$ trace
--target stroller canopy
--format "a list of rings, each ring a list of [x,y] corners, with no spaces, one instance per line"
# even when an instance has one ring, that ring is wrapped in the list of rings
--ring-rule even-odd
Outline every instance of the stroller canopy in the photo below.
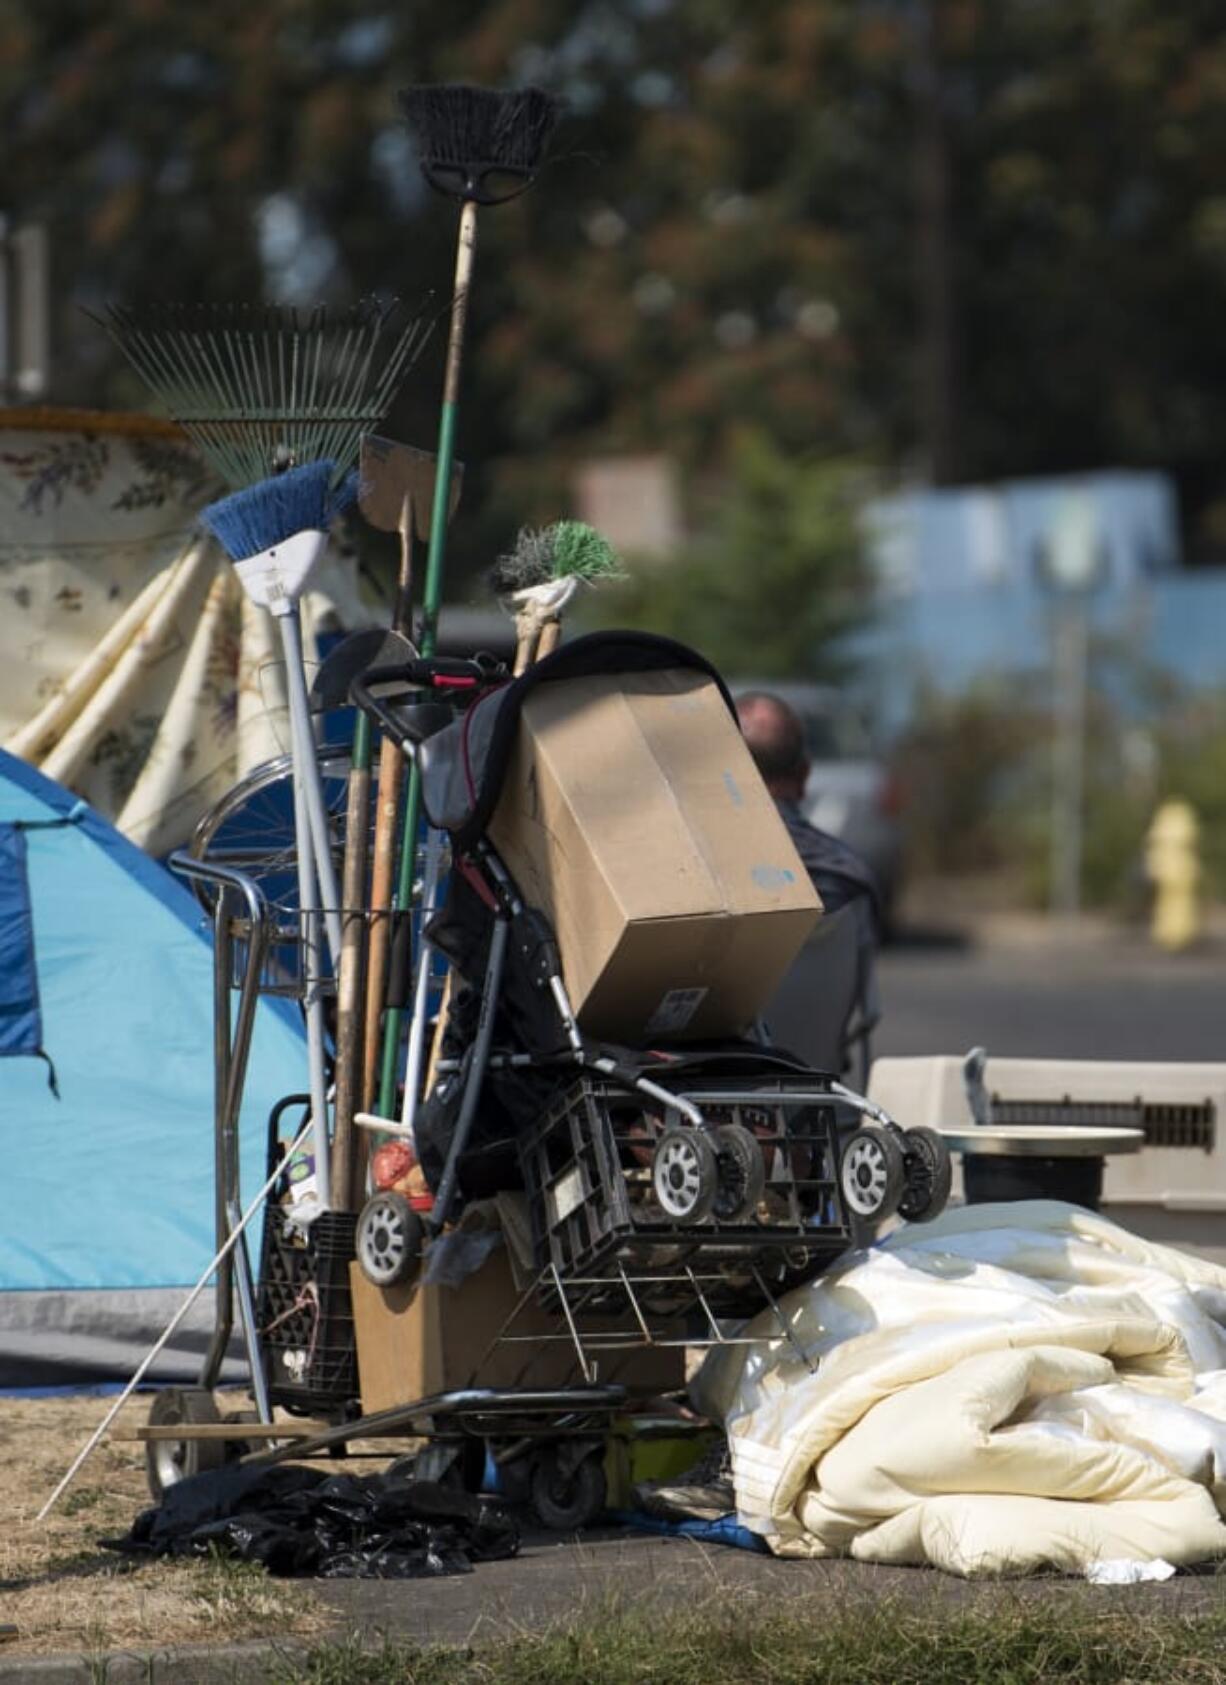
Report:
[[[458,849],[468,848],[481,837],[496,805],[516,738],[520,712],[526,699],[539,685],[597,675],[692,669],[710,678],[717,686],[735,719],[735,706],[718,672],[704,657],[673,639],[631,631],[598,632],[578,638],[529,668],[522,676],[482,696],[462,717],[423,744],[420,753],[424,804],[430,823],[449,832]]]

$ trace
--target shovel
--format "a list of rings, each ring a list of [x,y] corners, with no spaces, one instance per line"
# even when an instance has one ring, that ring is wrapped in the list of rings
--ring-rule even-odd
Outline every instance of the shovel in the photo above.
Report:
[[[436,464],[433,454],[370,433],[362,438],[359,504],[364,517],[376,529],[400,533],[401,553],[392,630],[411,636],[412,618],[412,549],[414,538],[425,543],[430,535]],[[360,1109],[369,1111],[374,1103],[379,1063],[379,1031],[386,997],[391,912],[397,860],[397,830],[405,768],[404,757],[395,745],[385,739],[381,745],[370,901],[370,939],[368,957]],[[453,514],[461,491],[463,464],[453,463],[446,518]],[[416,840],[405,839],[403,846],[411,849]]]

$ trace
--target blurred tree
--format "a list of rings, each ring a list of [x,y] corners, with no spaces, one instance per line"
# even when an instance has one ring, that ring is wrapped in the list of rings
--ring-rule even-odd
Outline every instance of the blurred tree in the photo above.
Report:
[[[727,483],[710,511],[710,522],[701,536],[666,564],[641,562],[621,587],[606,587],[577,605],[581,619],[650,630],[675,637],[698,648],[727,673],[764,678],[837,677],[841,669],[835,651],[839,637],[863,620],[868,598],[858,511],[862,488],[858,469],[844,460],[783,456],[763,431],[745,429],[734,440]]]
[[[669,450],[698,485],[727,468],[743,427],[758,429],[786,458],[841,452],[945,480],[1123,464],[1174,466],[1207,542],[1226,543],[1226,484],[1218,448],[1226,423],[1226,344],[1216,332],[1226,274],[1226,17],[1205,0],[763,0],[454,0],[446,7],[387,7],[378,0],[271,0],[186,7],[171,0],[8,0],[0,65],[8,213],[49,223],[57,284],[57,398],[142,404],[145,397],[77,306],[109,298],[349,298],[374,290],[447,300],[455,217],[421,183],[393,93],[409,80],[538,81],[570,101],[554,160],[531,193],[483,218],[459,449],[472,465],[451,554],[474,565],[522,519],[549,519],[568,509],[574,464],[603,452]],[[441,376],[441,334],[390,424],[405,437],[430,443]]]

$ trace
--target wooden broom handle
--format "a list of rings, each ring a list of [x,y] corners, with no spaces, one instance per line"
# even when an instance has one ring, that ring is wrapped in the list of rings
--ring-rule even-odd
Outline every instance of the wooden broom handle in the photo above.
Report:
[[[401,749],[385,737],[381,741],[371,876],[370,921],[361,1091],[362,1110],[372,1110],[378,1089],[381,1034],[390,947],[390,917],[398,860],[396,842],[406,764]],[[412,500],[407,491],[402,502],[399,530],[400,560],[392,630],[410,635],[412,619],[411,601],[413,522]],[[370,1146],[364,1135],[359,1150],[364,1156]]]

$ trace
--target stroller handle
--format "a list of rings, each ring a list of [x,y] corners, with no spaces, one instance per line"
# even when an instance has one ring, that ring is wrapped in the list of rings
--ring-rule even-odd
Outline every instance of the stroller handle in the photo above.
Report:
[[[351,681],[350,694],[353,702],[408,754],[452,721],[455,715],[450,699],[469,698],[502,676],[505,669],[488,658],[420,657],[398,663],[373,667]]]

